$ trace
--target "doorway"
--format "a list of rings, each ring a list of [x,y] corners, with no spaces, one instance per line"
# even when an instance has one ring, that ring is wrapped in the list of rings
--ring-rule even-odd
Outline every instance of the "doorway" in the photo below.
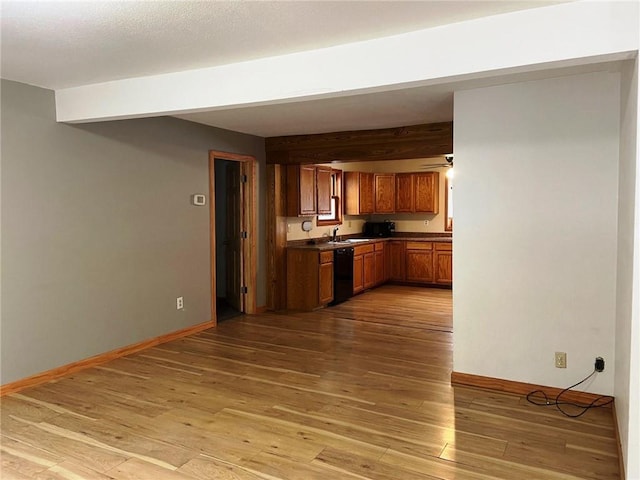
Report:
[[[255,227],[255,157],[211,151],[209,160],[210,180],[211,270],[211,301],[212,318],[215,323],[235,317],[243,313],[255,313],[256,268]]]
[[[242,270],[241,234],[243,227],[241,203],[240,164],[231,160],[216,159],[214,163],[215,173],[215,210],[216,252],[216,317],[218,322],[232,318],[244,312],[242,289],[243,285]]]

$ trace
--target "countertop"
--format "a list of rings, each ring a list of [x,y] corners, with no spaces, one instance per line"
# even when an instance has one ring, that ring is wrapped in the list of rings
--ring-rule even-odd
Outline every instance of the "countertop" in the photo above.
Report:
[[[354,242],[348,242],[346,241],[335,243],[328,242],[324,239],[311,239],[319,242],[315,244],[295,244],[287,245],[287,248],[294,249],[309,249],[322,251],[333,250],[353,246],[353,247],[372,244],[380,242],[399,241],[426,242],[433,242],[452,243],[452,237],[448,236],[406,236],[406,237],[398,235],[392,237],[367,239],[366,241]],[[364,238],[362,237],[351,237],[354,238]]]

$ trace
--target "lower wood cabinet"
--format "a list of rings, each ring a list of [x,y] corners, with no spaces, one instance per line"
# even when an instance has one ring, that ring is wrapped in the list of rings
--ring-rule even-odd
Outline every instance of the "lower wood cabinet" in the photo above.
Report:
[[[287,308],[293,310],[312,310],[326,305],[332,301],[334,296],[333,250],[321,251],[314,249],[305,249],[287,248]]]
[[[452,285],[452,243],[439,243],[434,243],[434,256],[433,260],[434,270],[434,283],[442,285]]]
[[[433,242],[413,242],[407,241],[405,249],[405,261],[406,281],[418,283],[434,283],[433,246]]]
[[[447,242],[433,242],[403,241],[389,241],[386,246],[389,276],[389,280],[400,283],[452,286],[452,244]]]
[[[353,266],[353,294],[361,293],[364,289],[364,254],[354,255]]]
[[[390,241],[387,245],[388,253],[389,271],[388,276],[391,281],[401,282],[405,281],[405,241]]]
[[[374,245],[374,255],[375,259],[374,264],[375,265],[374,286],[380,285],[387,281],[386,275],[387,267],[386,269],[385,246],[385,242],[379,242]]]
[[[356,294],[375,285],[375,263],[374,244],[367,244],[369,245],[355,246],[354,252],[353,293]]]

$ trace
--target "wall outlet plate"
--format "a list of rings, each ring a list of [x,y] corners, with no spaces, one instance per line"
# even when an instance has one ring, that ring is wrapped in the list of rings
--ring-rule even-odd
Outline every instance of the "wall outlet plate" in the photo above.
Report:
[[[204,206],[206,203],[206,196],[203,194],[193,194],[191,197],[191,201],[192,205],[199,206]]]
[[[566,352],[555,352],[555,367],[558,368],[567,368],[567,356]]]

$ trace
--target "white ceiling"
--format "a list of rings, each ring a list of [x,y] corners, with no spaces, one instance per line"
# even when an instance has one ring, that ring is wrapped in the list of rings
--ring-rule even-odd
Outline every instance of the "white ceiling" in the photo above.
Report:
[[[198,1],[94,1],[82,2],[34,1],[1,1],[2,78],[51,89],[58,89],[126,78],[215,66],[381,37],[482,17],[562,2],[537,0],[463,1]],[[266,136],[389,127],[452,120],[453,84],[302,102],[183,115],[180,118],[243,132]]]

